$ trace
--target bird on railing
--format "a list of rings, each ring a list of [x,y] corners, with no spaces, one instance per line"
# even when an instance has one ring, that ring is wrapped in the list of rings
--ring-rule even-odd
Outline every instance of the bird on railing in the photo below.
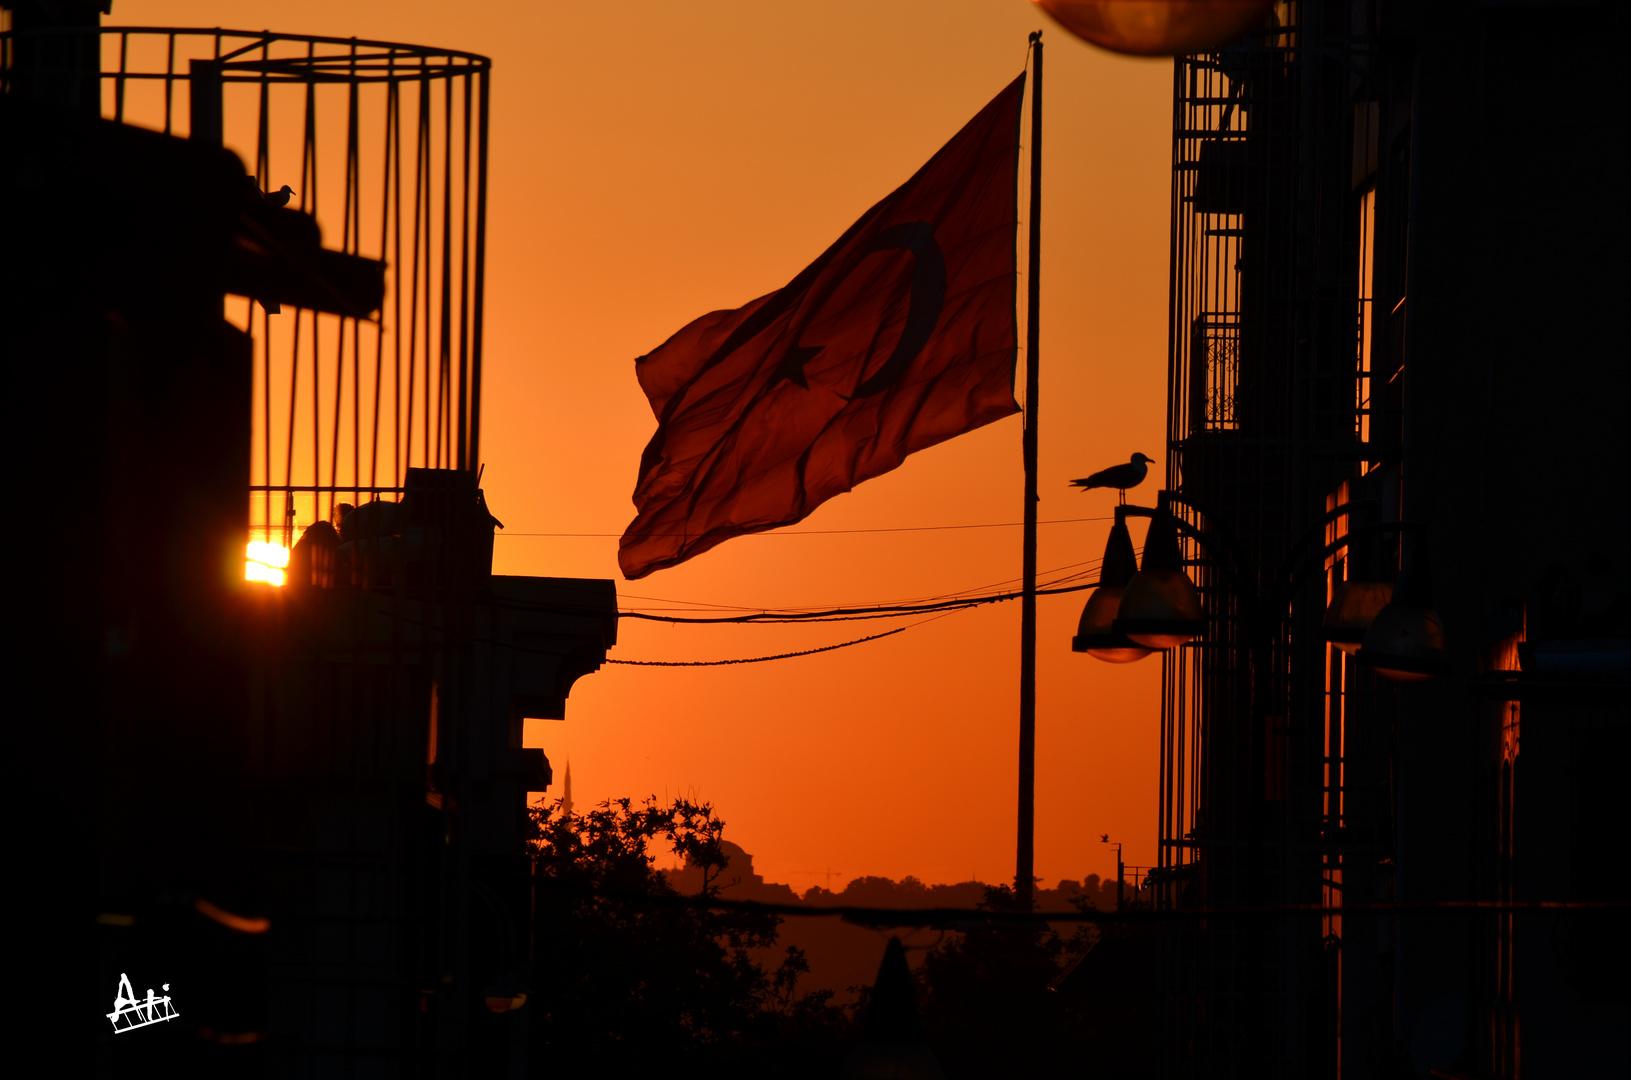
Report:
[[[264,197],[267,202],[276,207],[286,207],[294,193],[290,186],[285,183],[279,190],[266,193]]]
[[[1128,463],[1112,466],[1084,478],[1072,480],[1071,485],[1085,490],[1099,488],[1116,488],[1120,493],[1121,502],[1125,504],[1125,491],[1142,483],[1148,473],[1147,464],[1155,460],[1135,451]]]

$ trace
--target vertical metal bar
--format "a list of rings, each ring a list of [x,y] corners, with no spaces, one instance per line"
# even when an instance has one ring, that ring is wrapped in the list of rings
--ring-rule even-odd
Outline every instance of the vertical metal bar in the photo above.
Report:
[[[391,85],[394,96],[393,136],[394,156],[393,197],[394,208],[392,212],[393,239],[396,256],[392,266],[393,321],[392,326],[393,355],[394,359],[393,384],[394,404],[392,434],[393,450],[393,486],[403,487],[403,460],[402,345],[403,341],[402,296],[404,260],[402,256],[402,177],[403,169],[401,84],[393,79]]]
[[[449,77],[442,80],[444,88],[443,165],[443,205],[440,315],[441,319],[438,362],[437,396],[436,464],[438,468],[449,466],[448,443],[451,435],[449,409],[450,400],[452,308],[452,168],[453,136],[453,100],[455,80]],[[450,67],[454,59],[450,55],[446,60]]]
[[[383,163],[381,237],[381,258],[388,259],[393,217],[391,196],[393,177],[400,191],[399,98],[394,69],[395,54],[393,50],[387,61],[385,132],[383,146]],[[384,342],[386,330],[382,303],[380,323],[376,335],[375,380],[371,457],[369,481],[371,487],[378,485],[378,474]],[[398,223],[397,236],[398,261],[389,261],[390,290],[396,304],[396,312],[390,325],[390,332],[395,344],[399,367],[400,339],[398,334],[400,313],[400,229]],[[395,443],[396,415],[394,411],[392,438]]]
[[[310,213],[315,219],[318,215],[318,178],[315,83],[307,72],[300,195],[302,210]],[[312,445],[314,458],[311,471],[313,487],[321,485],[321,437],[322,425],[320,395],[321,381],[320,367],[319,312],[311,310],[312,342]],[[313,520],[319,515],[320,495],[314,492]],[[315,42],[307,42],[308,62],[315,58]]]
[[[289,396],[289,414],[288,435],[286,445],[283,540],[283,547],[291,546],[291,527],[294,514],[292,474],[298,401],[298,381],[301,327],[301,309],[295,308],[293,312],[293,323],[291,357],[291,376]]]
[[[176,34],[172,32],[167,34],[167,54],[166,73],[164,83],[164,119],[163,134],[172,135],[173,119],[173,93],[175,77],[175,48]]]
[[[431,418],[433,409],[432,360],[434,345],[432,337],[432,310],[434,267],[434,240],[432,230],[434,215],[433,120],[434,98],[433,83],[427,71],[422,82],[422,169],[424,174],[423,229],[424,258],[423,335],[425,352],[423,369],[424,413],[421,419],[422,465],[427,468],[433,467]]]
[[[1022,446],[1025,476],[1024,492],[1021,642],[1018,827],[1015,894],[1021,911],[1032,909],[1034,872],[1036,589],[1036,566],[1039,403],[1039,332],[1041,209],[1043,49],[1040,30],[1031,35],[1033,75],[1031,113],[1030,193],[1028,242],[1026,394]]]
[[[418,91],[418,116],[416,132],[414,198],[414,219],[412,235],[413,252],[410,279],[410,299],[406,411],[404,421],[402,467],[411,467],[414,400],[415,367],[417,352],[421,207],[424,197],[423,186],[425,170],[428,83],[421,63]],[[401,486],[406,472],[399,472],[397,484]]]
[[[259,120],[257,132],[257,145],[256,172],[257,182],[263,192],[269,189],[270,166],[269,131],[269,79],[267,73],[267,67],[269,59],[269,39],[263,39],[262,48],[262,63],[259,80]]]
[[[360,254],[361,212],[359,130],[359,85],[357,81],[356,44],[353,38],[351,53],[349,95],[347,184],[348,224],[351,254]],[[352,441],[352,483],[359,486],[361,473],[360,452],[361,391],[360,372],[360,323],[354,316],[349,319],[352,332],[352,382],[353,390]],[[353,502],[357,501],[359,490],[353,489]]]
[[[484,64],[479,73],[480,96],[478,126],[475,269],[471,358],[471,383],[470,404],[471,422],[469,460],[472,466],[480,463],[481,412],[482,404],[482,363],[484,315],[485,258],[490,67]]]
[[[472,115],[471,76],[467,65],[462,81],[463,93],[463,162],[461,192],[462,204],[460,223],[461,246],[458,380],[457,395],[456,468],[463,471],[474,467],[468,452],[469,425],[468,421],[470,257],[470,186],[471,176],[470,161],[472,141],[471,121]]]
[[[349,254],[355,254],[358,230],[353,226],[357,210],[357,139],[358,85],[355,79],[356,45],[354,38],[351,47],[351,80],[347,86],[347,133],[342,220],[342,250]],[[329,483],[329,518],[333,519],[338,496],[337,488],[345,367],[345,344],[347,323],[352,329],[354,359],[356,352],[357,323],[354,318],[339,316],[335,371]],[[359,387],[353,378],[353,483],[356,483],[356,421],[359,408]]]
[[[263,424],[264,484],[270,489],[273,482],[272,405],[272,356],[270,313],[262,306],[263,335],[262,343],[263,361]],[[269,84],[266,72],[266,63],[269,57],[269,41],[262,39],[262,63],[259,80],[256,165],[256,184],[264,192],[269,174]],[[265,540],[271,542],[271,493],[268,489],[265,497],[264,514],[267,531]]]
[[[115,83],[115,101],[114,120],[123,124],[124,118],[129,32],[120,32],[120,43],[119,65]]]

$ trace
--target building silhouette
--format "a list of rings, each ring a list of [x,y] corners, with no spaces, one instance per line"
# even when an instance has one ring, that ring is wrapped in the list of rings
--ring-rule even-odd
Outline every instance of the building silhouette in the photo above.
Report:
[[[18,494],[45,536],[19,581],[26,626],[18,658],[44,707],[23,756],[36,823],[24,841],[28,907],[23,959],[62,1033],[39,1033],[64,1075],[516,1075],[526,1067],[530,900],[526,801],[553,780],[542,751],[521,746],[525,718],[562,718],[573,681],[597,668],[617,636],[613,582],[492,575],[493,516],[479,487],[488,61],[481,57],[411,46],[257,33],[99,28],[102,3],[15,2],[0,39],[0,190],[8,207],[2,347],[34,415],[14,459],[35,461]],[[135,986],[167,985],[175,1018],[125,1034],[106,1017],[127,976]],[[287,176],[300,195],[269,201]],[[275,119],[305,115],[291,135]],[[248,145],[255,165],[224,147]]]
[[[1172,509],[1208,542],[1185,539],[1183,553],[1204,598],[1206,633],[1163,659],[1160,863],[1148,882],[1161,907],[1212,913],[1172,925],[1149,943],[1162,1075],[1177,1077],[1538,1077],[1606,1074],[1630,1025],[1622,910],[1425,910],[1452,902],[1628,901],[1631,895],[1612,855],[1631,677],[1631,580],[1620,417],[1628,388],[1619,316],[1626,288],[1626,214],[1609,148],[1619,127],[1611,58],[1627,27],[1623,6],[1339,1],[1278,4],[1268,27],[1215,54],[1179,57],[1174,67],[1173,238],[1167,473]],[[1396,613],[1437,613],[1443,645],[1418,637],[1413,667],[1383,678],[1367,626],[1390,596]],[[1230,916],[1227,908],[1321,905],[1327,914]],[[1373,603],[1356,624],[1338,608],[1369,596]],[[1365,911],[1372,904],[1423,905],[1415,911]]]

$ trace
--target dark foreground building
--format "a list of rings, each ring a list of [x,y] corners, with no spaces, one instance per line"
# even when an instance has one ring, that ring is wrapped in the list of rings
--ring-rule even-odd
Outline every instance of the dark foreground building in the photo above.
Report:
[[[14,939],[34,1030],[13,1032],[14,1054],[50,1053],[53,1076],[511,1076],[525,1069],[531,898],[523,836],[527,796],[551,783],[549,762],[520,743],[525,717],[562,718],[573,680],[598,668],[617,635],[613,582],[493,576],[493,518],[478,487],[487,60],[410,46],[225,32],[99,30],[97,3],[18,4],[8,10],[0,107],[0,196],[5,203],[3,355],[18,386],[10,430],[19,483],[11,521],[34,537],[12,573],[22,597],[12,655],[21,803]],[[305,108],[292,137],[270,121],[280,94]],[[259,146],[253,175],[224,144]],[[287,176],[306,194],[268,200]]]
[[[1175,511],[1206,540],[1183,543],[1205,605],[1205,635],[1165,656],[1160,863],[1149,882],[1160,906],[1213,912],[1159,936],[1147,955],[1160,969],[1160,1071],[1169,1077],[1540,1078],[1608,1075],[1622,1069],[1631,1013],[1624,909],[1445,908],[1446,903],[1626,902],[1631,896],[1615,843],[1631,732],[1631,524],[1625,481],[1627,229],[1617,51],[1629,28],[1623,4],[1337,2],[1277,4],[1271,28],[1219,53],[1175,62],[1172,305],[1167,473]],[[1330,914],[1233,916],[1225,909],[1296,904],[1336,909]]]

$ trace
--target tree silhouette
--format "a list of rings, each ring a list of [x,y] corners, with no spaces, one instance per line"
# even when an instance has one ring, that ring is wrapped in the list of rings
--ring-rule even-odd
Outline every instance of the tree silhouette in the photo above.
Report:
[[[532,810],[532,848],[537,879],[531,1009],[533,1069],[555,1075],[632,1075],[646,1069],[731,1075],[775,1064],[779,1075],[830,1075],[843,1059],[852,1019],[830,1004],[830,992],[798,993],[798,980],[809,968],[801,951],[790,947],[772,972],[754,962],[749,951],[776,945],[779,918],[761,912],[719,911],[650,902],[651,898],[678,895],[655,865],[654,849],[666,848],[703,872],[702,893],[717,896],[728,861],[720,846],[724,825],[708,804],[682,799],[660,806],[653,796],[636,805],[631,799],[610,800],[581,815],[557,803]]]
[[[1080,923],[1068,938],[1040,925],[1035,929],[1000,928],[976,930],[949,936],[928,953],[918,971],[926,1036],[950,1078],[1007,1075],[1020,1066],[1079,1072],[1090,1051],[1085,1016],[1077,1000],[1054,991],[1052,984],[1069,962],[1087,951],[1097,939],[1097,930]],[[988,885],[981,907],[992,911],[1020,911],[1012,887]],[[1071,904],[1081,910],[1092,906],[1089,896],[1071,897]]]

